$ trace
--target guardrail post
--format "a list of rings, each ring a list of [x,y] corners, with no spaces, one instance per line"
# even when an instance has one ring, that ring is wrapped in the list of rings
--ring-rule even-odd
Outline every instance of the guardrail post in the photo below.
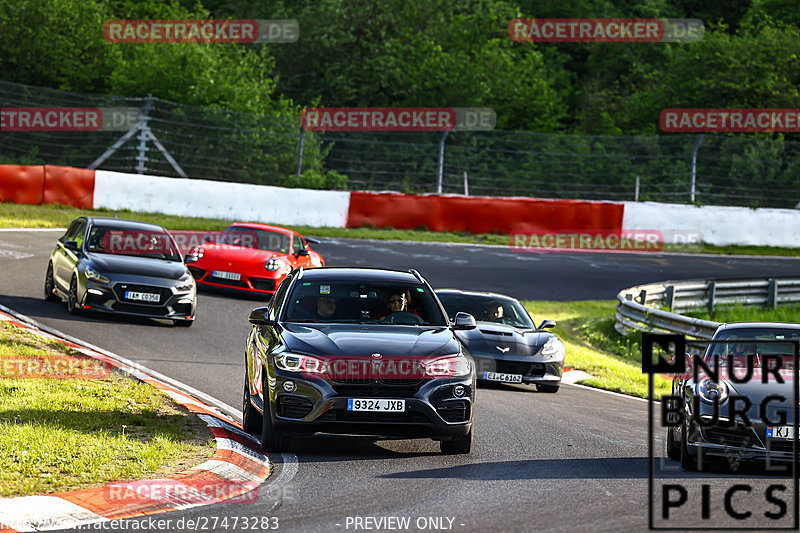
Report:
[[[639,303],[641,303],[643,305],[647,304],[646,303],[646,301],[647,291],[643,289],[643,290],[640,291],[639,296]]]
[[[775,309],[777,306],[778,295],[778,291],[777,280],[773,278],[769,280],[768,296],[767,303],[768,307]]]
[[[715,307],[715,300],[716,282],[712,281],[708,285],[708,309],[710,314],[713,315]]]
[[[674,285],[670,285],[666,287],[666,304],[670,312],[672,312],[674,307],[675,289]]]

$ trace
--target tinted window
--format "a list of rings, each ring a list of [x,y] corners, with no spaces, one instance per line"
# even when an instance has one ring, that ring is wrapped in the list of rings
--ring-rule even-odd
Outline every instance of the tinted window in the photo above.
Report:
[[[449,316],[453,318],[457,312],[464,312],[473,315],[477,321],[500,323],[522,328],[534,328],[535,326],[523,306],[515,300],[485,296],[450,293],[437,293]]]
[[[282,253],[289,253],[290,240],[289,236],[284,234],[267,230],[256,229],[240,226],[232,226],[225,229],[220,236],[220,242],[230,245],[256,249],[274,251]]]
[[[443,316],[434,296],[423,284],[415,283],[363,282],[359,280],[338,281],[305,281],[301,279],[294,287],[290,296],[285,319],[289,321],[308,322],[342,322],[389,323],[411,325],[447,325],[446,317]],[[403,295],[403,307],[393,312],[389,304],[390,299],[399,294]]]
[[[87,252],[119,255],[136,256],[180,262],[182,258],[172,236],[163,228],[123,228],[112,226],[107,226],[102,225],[93,225],[90,229],[86,246]]]

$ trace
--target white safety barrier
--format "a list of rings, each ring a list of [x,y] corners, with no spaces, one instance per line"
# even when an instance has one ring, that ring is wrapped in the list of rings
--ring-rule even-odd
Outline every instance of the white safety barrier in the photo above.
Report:
[[[346,191],[336,191],[282,188],[271,186],[191,179],[171,178],[97,170],[95,176],[94,207],[159,213],[190,217],[203,217],[253,221],[290,225],[305,225],[319,227],[346,227],[350,194]]]
[[[652,202],[624,202],[623,228],[627,230],[642,229],[661,230],[666,237],[674,235],[696,237],[707,244],[722,246],[735,245],[757,245],[783,247],[800,247],[800,210],[765,208],[754,209],[741,207],[707,206],[700,207],[691,205],[667,204]],[[679,239],[677,244],[683,244]]]

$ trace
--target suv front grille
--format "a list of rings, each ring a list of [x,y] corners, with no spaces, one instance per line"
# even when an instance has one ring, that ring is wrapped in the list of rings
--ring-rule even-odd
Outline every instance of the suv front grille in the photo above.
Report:
[[[334,389],[338,395],[351,397],[384,398],[403,398],[412,397],[419,391],[419,386],[398,386],[394,387],[389,385],[370,382],[370,384],[362,385],[349,383],[343,384],[334,383]]]

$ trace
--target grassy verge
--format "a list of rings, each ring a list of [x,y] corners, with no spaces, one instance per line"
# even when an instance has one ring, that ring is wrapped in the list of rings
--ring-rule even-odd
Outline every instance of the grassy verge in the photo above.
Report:
[[[83,210],[69,207],[54,205],[37,206],[0,203],[0,227],[12,228],[21,227],[43,228],[58,227],[66,227],[72,219],[81,215],[116,216],[158,224],[172,230],[220,230],[226,228],[230,221],[219,219],[195,217],[188,218],[161,214],[102,209]],[[298,226],[288,226],[302,234],[321,237],[388,240],[401,240],[427,242],[447,242],[509,246],[509,239],[508,235],[490,234],[473,235],[461,232],[437,232],[422,230],[402,230],[390,228],[341,228]],[[669,246],[664,251],[748,255],[799,256],[800,249],[759,246],[729,246],[723,247],[707,245],[693,246],[689,248]]]
[[[800,322],[800,306],[796,305],[788,306],[781,306],[774,309],[767,309],[756,307],[747,307],[740,305],[718,307],[713,314],[703,309],[683,312],[684,315],[707,320],[711,320],[722,323],[730,322],[753,321],[766,321],[789,322],[796,323]]]
[[[78,361],[77,353],[54,341],[49,341],[4,322],[0,322],[0,459],[0,498],[70,490],[100,485],[110,481],[161,477],[203,462],[213,453],[213,439],[204,423],[151,386],[122,375],[114,374],[102,379],[43,379],[37,370],[64,360]],[[24,379],[14,369],[27,368]],[[24,366],[34,360],[38,366]],[[2,376],[15,375],[14,380]],[[73,378],[82,373],[74,371]]]
[[[564,341],[566,348],[566,366],[592,374],[592,378],[579,382],[585,385],[645,398],[648,393],[647,375],[641,372],[641,335],[636,335],[629,338],[620,335],[614,328],[614,316],[616,301],[584,301],[574,302],[524,301],[525,305],[537,323],[544,319],[553,319],[558,323],[553,331]],[[654,384],[656,397],[669,393],[670,381],[656,375]]]

